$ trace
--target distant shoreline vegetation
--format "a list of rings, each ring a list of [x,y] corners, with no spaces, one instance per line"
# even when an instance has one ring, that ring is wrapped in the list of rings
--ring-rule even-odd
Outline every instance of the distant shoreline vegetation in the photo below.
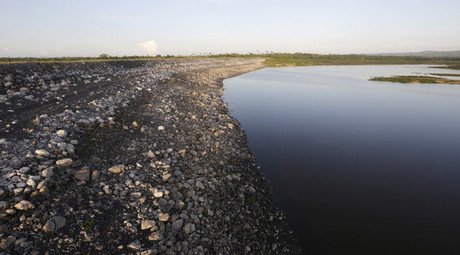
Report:
[[[180,56],[173,56],[169,55],[163,56],[159,55],[155,56],[111,56],[107,54],[102,54],[97,57],[52,57],[48,58],[32,57],[14,57],[0,58],[0,64],[28,63],[32,63],[36,62],[40,63],[57,62],[82,62],[103,61],[111,61],[134,60],[149,60],[163,58],[180,58]]]
[[[390,82],[398,83],[413,84],[441,84],[460,85],[460,80],[453,80],[449,79],[430,76],[395,76],[391,77],[374,77],[368,80],[371,80],[369,81]]]
[[[425,57],[401,56],[391,56],[369,55],[327,55],[305,54],[275,54],[271,56],[268,56],[265,62],[267,66],[277,67],[290,66],[338,65],[373,65],[416,64],[428,64],[437,65],[452,66],[450,65],[460,66],[460,58],[429,58]]]
[[[393,56],[371,55],[345,55],[331,54],[327,55],[321,54],[296,53],[290,54],[290,53],[242,54],[229,53],[229,54],[177,56],[169,55],[164,56],[160,55],[152,56],[111,56],[108,54],[102,54],[97,57],[67,57],[45,58],[25,57],[27,58],[0,58],[0,63],[9,64],[35,62],[43,63],[52,62],[80,62],[103,61],[146,60],[151,60],[169,58],[265,58],[265,66],[272,67],[305,66],[330,65],[371,65],[412,64],[425,64],[438,65],[437,68],[444,68],[460,70],[460,58],[419,57],[411,56]]]

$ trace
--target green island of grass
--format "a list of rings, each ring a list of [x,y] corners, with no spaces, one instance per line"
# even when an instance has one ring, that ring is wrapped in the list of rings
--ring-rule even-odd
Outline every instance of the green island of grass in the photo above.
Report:
[[[428,58],[422,57],[400,56],[390,56],[368,55],[361,55],[351,54],[347,55],[329,54],[328,55],[322,54],[312,54],[296,53],[292,54],[282,53],[274,53],[270,54],[259,55],[265,59],[265,65],[272,67],[299,66],[337,65],[397,65],[420,64],[426,64],[443,65],[442,68],[460,68],[460,59],[450,58]]]
[[[458,70],[460,70],[460,65],[449,65],[445,67],[445,69]]]
[[[392,77],[374,77],[370,79],[371,81],[390,82],[400,83],[413,84],[445,84],[460,85],[460,80],[454,80],[448,79],[429,76],[394,76]]]
[[[444,73],[430,73],[430,75],[441,76],[445,76],[456,77],[460,77],[460,74],[456,74]]]

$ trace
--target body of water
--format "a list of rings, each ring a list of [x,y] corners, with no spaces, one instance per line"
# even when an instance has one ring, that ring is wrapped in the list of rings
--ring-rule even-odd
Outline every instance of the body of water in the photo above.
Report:
[[[460,73],[452,70],[429,68],[425,66],[324,66],[319,67],[269,68],[246,74],[225,81],[225,98],[234,117],[238,119],[248,136],[251,148],[257,158],[262,170],[270,181],[274,195],[274,203],[286,212],[289,223],[295,231],[307,254],[460,254],[460,85],[420,85],[374,82],[368,81],[372,76],[416,75],[431,73]]]

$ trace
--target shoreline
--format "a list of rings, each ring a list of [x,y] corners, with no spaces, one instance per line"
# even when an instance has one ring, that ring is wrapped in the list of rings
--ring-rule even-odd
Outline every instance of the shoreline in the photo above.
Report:
[[[0,114],[5,121],[18,123],[11,125],[2,124],[1,195],[1,247],[4,252],[31,254],[44,251],[74,254],[89,252],[104,254],[122,253],[159,254],[301,254],[300,249],[281,212],[272,206],[270,188],[249,149],[246,135],[235,118],[231,117],[223,97],[223,80],[265,67],[260,59],[196,59],[182,60],[149,61],[130,67],[107,63],[91,63],[85,72],[80,64],[40,64],[43,72],[17,72],[10,79],[0,67],[4,85],[19,91],[0,102]],[[23,88],[24,80],[18,81],[17,76],[27,76],[31,87]],[[52,77],[41,82],[42,74]]]

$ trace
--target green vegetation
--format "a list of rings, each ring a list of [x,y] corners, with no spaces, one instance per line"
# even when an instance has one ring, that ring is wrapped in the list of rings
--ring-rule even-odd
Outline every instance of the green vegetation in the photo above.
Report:
[[[271,54],[266,56],[267,60],[264,62],[268,66],[276,67],[283,66],[301,66],[324,65],[358,65],[387,64],[443,64],[447,65],[460,64],[460,59],[444,58],[435,58],[413,57],[382,56],[374,55],[328,55],[306,54]]]
[[[95,224],[96,223],[92,220],[86,219],[88,220],[86,220],[81,224],[81,228],[84,230],[89,230],[93,228]]]
[[[456,74],[442,73],[430,73],[430,75],[441,76],[447,76],[456,77],[460,77],[460,74]]]
[[[447,69],[456,70],[460,70],[460,65],[450,65],[443,68]]]
[[[453,80],[435,77],[427,76],[394,76],[392,77],[375,77],[370,79],[371,81],[390,82],[400,83],[423,84],[455,84],[460,85],[460,80]]]
[[[377,64],[381,65],[408,64],[419,64],[442,65],[447,65],[460,68],[460,58],[447,58],[404,56],[392,56],[370,55],[358,55],[354,54],[346,55],[331,54],[327,55],[300,53],[284,53],[248,54],[234,54],[207,55],[203,57],[220,57],[259,58],[265,58],[265,65],[271,67],[300,66],[334,65],[372,65]]]
[[[76,62],[99,61],[139,60],[148,60],[166,58],[264,58],[266,66],[272,67],[295,66],[330,65],[350,65],[397,64],[420,64],[443,65],[441,68],[446,68],[460,70],[460,58],[434,58],[406,56],[391,56],[369,55],[338,55],[332,54],[326,55],[299,53],[289,54],[289,53],[243,54],[230,53],[228,54],[216,54],[185,56],[159,56],[122,56],[124,57],[111,56],[108,54],[102,54],[98,57],[76,57],[54,58],[0,58],[0,63],[44,62]]]
[[[430,68],[445,69],[456,70],[460,70],[460,64],[450,64],[452,65],[440,66],[433,66]]]

